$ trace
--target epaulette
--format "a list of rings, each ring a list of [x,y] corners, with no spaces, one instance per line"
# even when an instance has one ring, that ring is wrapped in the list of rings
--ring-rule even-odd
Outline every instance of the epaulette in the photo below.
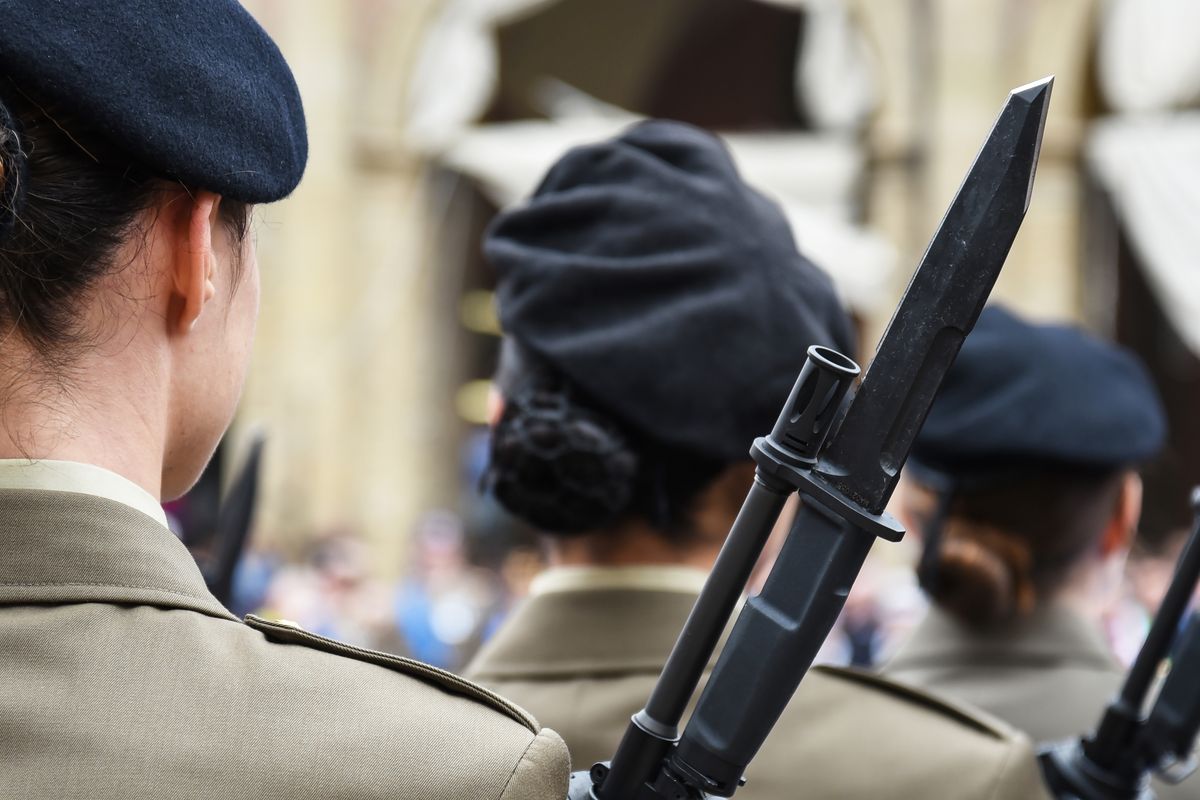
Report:
[[[471,699],[504,714],[523,725],[536,735],[541,727],[532,715],[495,693],[466,679],[442,669],[411,659],[344,643],[309,632],[294,623],[284,620],[270,620],[250,613],[244,619],[245,624],[260,632],[272,641],[303,646],[383,667],[422,680],[448,692]]]
[[[929,692],[923,689],[903,683],[877,673],[855,668],[821,665],[812,669],[833,678],[843,680],[888,695],[906,703],[925,707],[941,716],[950,718],[965,726],[998,739],[1010,739],[1018,732],[1005,722],[981,710]]]

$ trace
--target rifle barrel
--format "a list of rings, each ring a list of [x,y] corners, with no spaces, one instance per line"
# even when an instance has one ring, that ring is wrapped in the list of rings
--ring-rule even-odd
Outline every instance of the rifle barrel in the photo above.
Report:
[[[797,471],[813,466],[850,385],[861,371],[851,359],[821,346],[813,346],[770,435],[756,440],[750,453],[759,464],[754,481],[714,565],[658,679],[645,708],[633,716],[608,769],[598,768],[596,795],[603,800],[624,800],[634,796],[641,786],[658,772],[663,758],[678,738],[678,725],[788,498],[802,482]]]
[[[740,598],[765,543],[791,492],[791,487],[770,485],[757,475],[701,594],[692,610],[646,705],[646,714],[656,721],[673,727],[678,724],[732,612]]]
[[[1200,623],[1193,619],[1183,639],[1180,654],[1154,704],[1149,717],[1143,717],[1145,701],[1163,660],[1168,656],[1200,577],[1200,488],[1192,491],[1194,525],[1169,587],[1119,695],[1109,703],[1094,734],[1083,739],[1043,745],[1038,756],[1045,781],[1055,797],[1072,800],[1101,800],[1144,797],[1149,771],[1161,772],[1187,758],[1200,724],[1200,690],[1194,678],[1200,670]]]
[[[1160,664],[1169,652],[1200,576],[1200,488],[1193,490],[1192,503],[1195,517],[1191,534],[1179,561],[1173,578],[1155,616],[1147,636],[1132,666],[1119,696],[1109,705],[1095,735],[1083,745],[1088,757],[1096,765],[1104,769],[1114,769],[1127,759],[1132,740],[1140,726],[1146,698],[1158,674]]]
[[[833,625],[875,539],[875,534],[854,528],[850,523],[807,499],[760,595],[748,599],[671,760],[674,769],[708,781],[707,791],[720,796],[733,795],[747,767],[787,705]]]
[[[1159,663],[1168,655],[1184,614],[1188,609],[1195,586],[1200,575],[1200,487],[1193,490],[1191,501],[1196,518],[1192,532],[1178,563],[1176,572],[1159,608],[1146,639],[1134,663],[1122,692],[1122,699],[1140,709],[1158,671]]]
[[[1185,765],[1187,773],[1194,764],[1190,758],[1200,727],[1200,674],[1200,619],[1193,617],[1182,637],[1178,652],[1173,659],[1172,667],[1148,717],[1142,735],[1142,750],[1150,765],[1160,771],[1173,765]],[[1186,771],[1179,778],[1186,777]]]

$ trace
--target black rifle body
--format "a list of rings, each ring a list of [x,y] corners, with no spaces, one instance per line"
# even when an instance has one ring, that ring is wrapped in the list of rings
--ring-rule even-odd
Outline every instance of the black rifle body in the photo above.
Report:
[[[837,427],[836,420],[849,380],[859,370],[849,358],[822,348],[810,348],[808,361],[771,435],[756,440],[751,453],[758,466],[756,483],[645,708],[633,717],[610,765],[598,764],[572,783],[572,796],[608,800],[677,800],[732,795],[741,783],[744,771],[784,709],[837,618],[875,538],[899,541],[904,530],[883,512],[911,446],[947,370],[982,309],[1028,207],[1052,80],[1046,79],[1013,91],[929,246],[880,343],[875,361]],[[798,490],[804,503],[761,594],[747,601],[682,737],[676,729],[786,496]],[[825,437],[836,426],[829,448],[823,448]]]

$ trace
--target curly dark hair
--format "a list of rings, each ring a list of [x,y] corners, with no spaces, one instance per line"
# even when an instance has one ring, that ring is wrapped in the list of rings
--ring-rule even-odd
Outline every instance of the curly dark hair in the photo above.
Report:
[[[598,407],[556,371],[509,339],[505,341],[497,380],[505,397],[505,407],[492,435],[490,461],[484,484],[506,509],[546,533],[565,536],[600,531],[629,518],[641,518],[668,537],[678,539],[689,537],[695,500],[729,464],[666,446],[631,428]]]

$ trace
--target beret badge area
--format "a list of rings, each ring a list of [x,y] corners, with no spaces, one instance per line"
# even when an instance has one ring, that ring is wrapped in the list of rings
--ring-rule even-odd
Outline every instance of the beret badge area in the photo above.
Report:
[[[22,133],[19,124],[2,100],[0,100],[0,241],[7,237],[15,224],[20,213],[23,203],[28,175],[27,161],[22,144]]]

